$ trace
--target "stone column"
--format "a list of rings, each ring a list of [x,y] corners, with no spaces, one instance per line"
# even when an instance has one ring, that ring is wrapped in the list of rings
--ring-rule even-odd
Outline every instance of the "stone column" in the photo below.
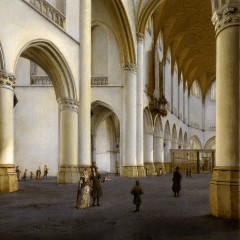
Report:
[[[163,171],[164,167],[163,164],[164,152],[163,148],[164,144],[164,141],[162,137],[158,136],[154,136],[154,162],[155,172],[159,173],[159,168],[161,167]]]
[[[144,50],[144,35],[138,32],[137,37],[137,59],[138,63],[137,82],[137,100],[136,98],[137,104],[137,119],[136,123],[137,127],[137,144],[136,148],[137,154],[136,152],[137,162],[138,176],[141,177],[145,176],[144,164],[143,153],[143,103],[144,79],[143,75],[144,63],[144,56],[143,58]]]
[[[78,157],[78,102],[72,99],[58,99],[59,109],[59,117],[60,115],[59,126],[60,159],[60,163],[58,177],[58,183],[75,183],[79,180],[80,174],[79,176]]]
[[[145,133],[144,136],[144,163],[145,169],[149,170],[147,175],[154,175],[155,170],[154,166],[153,157],[153,134],[151,133]]]
[[[90,167],[91,163],[91,4],[92,0],[81,0],[80,11],[80,83],[79,90],[80,88],[79,99],[79,158],[79,162],[80,166],[85,167]]]
[[[227,4],[224,3],[227,1],[212,1],[213,9],[214,13],[213,14],[212,21],[215,26],[216,34],[216,50],[217,54],[216,61],[216,160],[211,182],[210,183],[210,210],[212,215],[230,219],[239,219],[239,148],[239,78],[239,64],[240,20],[240,2],[235,0],[233,1],[229,0]]]
[[[13,89],[15,88],[15,77],[0,70],[0,192],[12,192],[18,190],[18,182],[14,162],[14,146],[13,123],[13,105],[14,93]]]
[[[136,76],[137,68],[135,64],[130,63],[126,64],[123,64],[124,76],[124,102],[123,137],[123,164],[122,175],[128,177],[136,177],[138,176],[136,156]]]
[[[171,140],[169,139],[164,139],[164,161],[165,171],[168,173],[172,172],[171,171],[171,159],[170,152],[171,144]]]

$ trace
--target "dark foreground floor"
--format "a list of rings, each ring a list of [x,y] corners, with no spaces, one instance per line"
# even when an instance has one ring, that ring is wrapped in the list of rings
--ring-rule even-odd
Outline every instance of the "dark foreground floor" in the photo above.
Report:
[[[207,239],[226,240],[239,240],[239,222],[215,218],[209,215],[209,199],[208,186],[211,176],[210,174],[193,175],[191,179],[183,176],[181,196],[178,198],[174,198],[171,189],[171,175],[167,174],[159,177],[148,177],[140,179],[144,192],[141,208],[139,213],[134,213],[135,207],[132,202],[133,198],[129,193],[135,182],[135,178],[122,178],[114,176],[108,176],[112,179],[102,184],[104,195],[101,199],[101,207],[92,207],[82,210],[76,210],[75,205],[77,190],[77,184],[63,185],[57,185],[55,177],[48,180],[42,180],[38,181],[34,180],[19,183],[19,191],[14,193],[0,193],[0,240],[6,240],[13,239],[42,240],[50,239],[123,240],[177,240],[181,239],[188,240],[203,240]]]

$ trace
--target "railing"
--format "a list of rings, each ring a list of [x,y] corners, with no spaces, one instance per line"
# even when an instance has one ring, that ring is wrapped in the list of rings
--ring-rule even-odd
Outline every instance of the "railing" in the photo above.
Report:
[[[91,77],[91,85],[94,86],[107,86],[108,84],[108,77]]]
[[[38,11],[43,14],[43,15],[49,19],[58,26],[63,29],[65,29],[65,16],[59,11],[50,4],[45,0],[23,0],[32,6]]]
[[[210,125],[209,130],[215,131],[216,130],[216,126],[211,126]]]
[[[47,76],[31,75],[30,80],[31,80],[30,84],[33,85],[47,85],[52,86],[52,82],[48,76]]]
[[[200,129],[199,128],[199,124],[197,123],[190,123],[189,125],[192,127]]]

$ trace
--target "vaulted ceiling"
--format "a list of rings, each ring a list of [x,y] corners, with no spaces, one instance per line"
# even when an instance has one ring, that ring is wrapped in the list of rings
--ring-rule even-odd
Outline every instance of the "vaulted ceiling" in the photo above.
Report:
[[[157,6],[153,14],[154,29],[155,41],[157,41],[161,31],[163,36],[164,49],[165,55],[169,47],[170,47],[172,55],[172,62],[173,66],[177,62],[179,68],[179,72],[182,72],[184,76],[188,81],[188,85],[190,86],[196,78],[200,83],[202,91],[204,97],[208,88],[213,80],[215,79],[216,69],[216,42],[214,28],[211,22],[212,13],[211,0],[162,0],[160,4]]]

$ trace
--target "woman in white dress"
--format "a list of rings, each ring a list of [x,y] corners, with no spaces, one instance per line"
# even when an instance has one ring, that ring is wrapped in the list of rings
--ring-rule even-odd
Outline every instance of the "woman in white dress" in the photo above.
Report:
[[[83,174],[80,178],[78,189],[77,200],[76,207],[77,209],[81,209],[89,207],[90,203],[90,188],[89,183],[90,185],[89,175],[87,170],[85,167]]]

